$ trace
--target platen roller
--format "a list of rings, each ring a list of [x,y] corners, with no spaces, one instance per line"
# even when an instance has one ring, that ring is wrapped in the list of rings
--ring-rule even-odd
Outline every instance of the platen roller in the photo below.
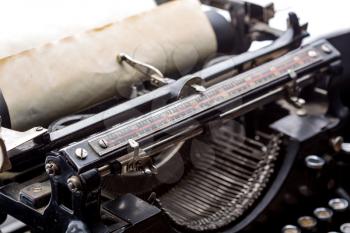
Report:
[[[128,97],[133,84],[144,80],[142,74],[116,62],[116,56],[120,53],[127,53],[138,59],[155,66],[165,73],[177,72],[182,73],[207,59],[211,55],[217,52],[217,38],[209,19],[202,10],[198,1],[186,0],[181,0],[165,4],[152,10],[103,27],[98,28],[11,56],[0,59],[0,84],[3,95],[8,107],[12,128],[21,130],[30,128],[34,126],[45,126],[60,117],[77,112],[113,97]],[[177,13],[181,11],[181,18]]]

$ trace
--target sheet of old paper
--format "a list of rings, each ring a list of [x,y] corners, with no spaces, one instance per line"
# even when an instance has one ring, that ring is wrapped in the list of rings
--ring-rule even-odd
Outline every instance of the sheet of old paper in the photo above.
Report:
[[[86,31],[90,29],[123,19],[129,16],[134,15],[147,10],[153,9],[156,5],[154,0],[81,0],[2,0],[0,3],[0,58],[15,54],[22,51],[37,47],[44,44],[61,39],[65,37]]]
[[[181,0],[168,3],[144,13],[129,17],[122,21],[110,24],[51,43],[7,57],[0,59],[0,86],[8,105],[13,129],[26,129],[36,125],[44,125],[62,116],[73,113],[113,96],[126,96],[131,84],[142,78],[141,74],[132,69],[127,65],[119,65],[116,61],[116,55],[122,52],[155,66],[164,72],[175,71],[183,71],[200,60],[205,59],[216,51],[217,46],[215,35],[209,22],[202,10],[200,4],[197,0]]]

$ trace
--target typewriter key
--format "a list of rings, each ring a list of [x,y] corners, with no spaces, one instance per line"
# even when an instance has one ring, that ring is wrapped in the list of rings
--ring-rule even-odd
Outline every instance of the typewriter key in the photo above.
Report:
[[[300,217],[297,221],[300,227],[307,230],[311,230],[315,228],[317,224],[317,220],[314,218],[310,216],[302,216],[304,217]]]
[[[345,224],[341,225],[340,229],[342,233],[350,233],[350,223],[343,223]]]
[[[334,211],[341,212],[345,211],[348,207],[349,204],[347,200],[340,198],[334,198],[336,199],[331,199],[328,204]]]
[[[320,207],[322,208],[318,208],[314,210],[314,214],[316,217],[318,219],[322,221],[327,221],[331,220],[331,219],[333,215],[333,211],[327,208],[326,208]]]
[[[293,225],[286,225],[284,228],[283,226],[282,233],[301,233],[300,229],[297,227]]]

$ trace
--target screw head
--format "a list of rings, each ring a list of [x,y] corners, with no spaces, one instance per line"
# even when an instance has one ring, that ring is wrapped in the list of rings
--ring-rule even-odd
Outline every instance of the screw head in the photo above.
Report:
[[[323,44],[321,47],[322,51],[323,51],[328,54],[332,52],[331,48],[326,44]]]
[[[100,147],[104,149],[108,148],[109,145],[107,140],[105,139],[100,139],[99,142],[98,141]]]
[[[77,148],[75,151],[75,153],[76,157],[82,160],[86,159],[86,158],[88,155],[88,153],[86,149],[82,148]]]
[[[308,51],[308,56],[311,57],[317,57],[318,55],[316,51],[315,50],[312,50]]]
[[[67,186],[72,193],[76,193],[79,192],[81,184],[79,178],[77,176],[74,176],[70,177],[67,181]]]
[[[38,131],[42,131],[44,128],[40,126],[38,128],[37,126],[35,130]]]

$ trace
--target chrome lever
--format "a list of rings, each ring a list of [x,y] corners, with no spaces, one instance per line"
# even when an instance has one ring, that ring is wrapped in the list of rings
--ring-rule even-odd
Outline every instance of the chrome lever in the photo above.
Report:
[[[147,77],[148,77],[152,85],[159,87],[168,84],[170,80],[164,77],[164,76],[160,70],[153,66],[137,60],[132,58],[128,55],[124,53],[121,53],[117,55],[117,59],[118,63],[126,62],[128,64],[135,69],[143,74]]]

